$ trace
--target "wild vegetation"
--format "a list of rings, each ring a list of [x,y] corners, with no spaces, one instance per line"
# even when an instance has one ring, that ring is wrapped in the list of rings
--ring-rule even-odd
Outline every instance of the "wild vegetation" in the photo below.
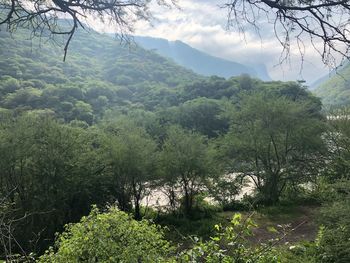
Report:
[[[321,101],[298,82],[264,82],[245,75],[228,79],[216,77],[204,78],[178,66],[154,53],[137,47],[121,47],[107,36],[77,32],[66,63],[61,62],[54,46],[43,43],[40,52],[31,52],[23,29],[18,31],[13,40],[7,32],[0,32],[0,47],[0,55],[0,257],[7,261],[76,262],[350,262],[349,242],[350,234],[349,202],[350,194],[349,161],[350,139],[349,115],[346,110],[324,113]],[[147,206],[142,200],[158,191],[164,192],[167,200],[163,207]],[[287,239],[305,225],[312,219],[313,229],[308,236],[296,240]],[[300,215],[292,215],[293,207],[304,215],[309,211],[307,220],[298,221]],[[239,200],[240,190],[249,184],[252,191]],[[270,235],[258,235],[267,227]],[[273,217],[272,224],[265,225],[268,217]]]
[[[335,71],[331,72],[329,76],[325,76],[326,78],[325,80],[315,87],[314,93],[322,99],[324,106],[329,108],[346,107],[349,105],[350,99],[349,92],[350,94],[349,87],[349,80],[348,82],[350,71],[350,65],[345,61],[344,65]]]

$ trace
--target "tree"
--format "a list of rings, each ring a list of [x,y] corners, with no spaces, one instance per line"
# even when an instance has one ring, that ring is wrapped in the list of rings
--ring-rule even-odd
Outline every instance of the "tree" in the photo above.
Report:
[[[30,0],[25,2],[17,0],[0,0],[0,25],[6,25],[10,31],[14,31],[19,27],[31,27],[33,36],[38,36],[50,34],[54,35],[65,35],[68,37],[64,48],[64,60],[65,60],[69,44],[73,36],[79,27],[84,29],[87,25],[84,25],[88,17],[96,19],[103,23],[108,23],[113,25],[123,39],[133,30],[133,26],[135,22],[142,19],[146,20],[150,19],[151,15],[149,11],[149,6],[152,0],[128,0],[114,1],[102,0],[84,1],[76,0],[70,1],[60,0],[46,1]],[[69,18],[68,23],[63,23],[58,20],[63,17]],[[156,1],[163,5],[167,4],[166,0]]]
[[[0,192],[6,196],[6,200],[13,212],[9,216],[9,220],[14,222],[12,228],[13,236],[20,244],[19,248],[14,248],[12,252],[20,252],[27,251],[40,252],[54,237],[55,232],[61,229],[65,223],[76,221],[89,212],[92,203],[99,204],[106,202],[108,197],[103,184],[104,179],[100,176],[99,159],[94,153],[93,141],[88,131],[60,124],[49,117],[33,114],[25,115],[16,119],[8,118],[2,121],[0,128],[1,137],[0,142]],[[23,220],[13,220],[23,218]]]
[[[349,214],[350,206],[349,193],[348,191],[347,196],[343,195],[341,200],[334,201],[330,204],[325,204],[321,209],[318,220],[322,225],[318,235],[317,243],[318,247],[317,261],[322,263],[331,262],[342,263],[349,262],[350,258],[350,218]],[[339,183],[338,187],[349,191],[349,186],[349,182],[344,181]]]
[[[140,212],[141,201],[145,194],[147,189],[146,185],[153,180],[156,172],[157,157],[156,150],[156,144],[143,128],[137,126],[131,121],[124,120],[114,123],[108,124],[105,129],[106,135],[103,148],[106,166],[106,172],[110,174],[112,178],[112,192],[116,194],[119,209],[126,211],[131,211],[131,205],[134,204],[135,212],[135,219],[141,219],[141,210]]]
[[[204,137],[196,133],[185,130],[176,126],[171,126],[167,133],[167,137],[163,145],[160,159],[162,168],[163,178],[164,185],[168,188],[170,203],[176,202],[176,191],[179,187],[183,199],[184,211],[187,216],[192,212],[193,203],[195,195],[204,190],[205,182],[212,174],[211,162],[209,152],[209,148]]]
[[[339,53],[346,58],[350,58],[348,54],[350,41],[349,34],[350,5],[347,1],[339,0],[335,1],[329,0],[313,0],[307,1],[299,0],[295,1],[289,0],[285,1],[273,0],[228,0],[222,7],[228,9],[228,27],[237,27],[242,33],[249,27],[253,27],[253,29],[259,31],[259,24],[262,20],[273,24],[273,29],[276,37],[282,46],[283,50],[281,58],[286,60],[290,54],[291,42],[295,39],[303,60],[305,51],[305,47],[304,43],[307,38],[310,41],[312,46],[317,50],[322,57],[324,63],[334,66],[334,53]],[[317,44],[320,40],[322,44],[320,48]]]
[[[329,158],[327,168],[324,172],[327,181],[333,183],[340,179],[350,179],[350,123],[349,108],[342,108],[340,109],[334,110],[328,113],[328,123],[330,124],[330,128],[326,136],[326,139],[328,143],[329,154]]]
[[[318,171],[316,165],[319,160],[319,154],[324,146],[322,135],[325,129],[324,123],[319,113],[314,111],[314,104],[307,101],[294,101],[286,97],[274,95],[270,92],[265,91],[242,96],[239,107],[233,115],[233,121],[230,132],[226,135],[221,145],[225,155],[231,157],[233,161],[231,165],[232,170],[245,176],[249,176],[254,183],[258,192],[266,203],[276,203],[287,184],[292,182],[295,186],[300,183],[310,181]]]
[[[208,186],[208,190],[210,194],[210,196],[214,198],[223,208],[224,210],[232,208],[232,207],[235,203],[236,198],[241,192],[241,191],[245,184],[244,180],[241,179],[243,178],[237,177],[234,178],[230,176],[222,176],[214,179]]]
[[[183,127],[190,130],[194,130],[210,138],[215,137],[222,133],[226,132],[228,128],[228,121],[221,117],[221,113],[223,112],[223,106],[218,100],[203,98],[198,98],[193,100],[187,101],[179,106],[180,107],[175,108],[175,112],[171,112],[176,123],[178,123]],[[172,111],[174,110],[171,108],[169,109]]]

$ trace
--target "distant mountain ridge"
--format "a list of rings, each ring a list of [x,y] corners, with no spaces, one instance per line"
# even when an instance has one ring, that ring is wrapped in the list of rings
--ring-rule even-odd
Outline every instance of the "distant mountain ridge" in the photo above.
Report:
[[[136,43],[148,50],[152,50],[163,56],[171,59],[178,64],[186,68],[190,69],[199,74],[206,76],[210,76],[215,75],[227,78],[244,74],[249,74],[250,76],[258,78],[265,81],[271,80],[264,65],[258,65],[250,66],[216,57],[210,55],[196,49],[178,40],[176,41],[168,41],[167,39],[139,36],[134,37]]]

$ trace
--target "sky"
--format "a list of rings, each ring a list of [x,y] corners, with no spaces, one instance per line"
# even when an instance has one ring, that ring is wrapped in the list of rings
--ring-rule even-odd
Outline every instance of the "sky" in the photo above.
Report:
[[[266,19],[262,18],[258,20],[258,26],[260,29],[260,35],[251,28],[246,28],[245,33],[243,34],[234,29],[227,30],[227,10],[220,8],[220,0],[178,0],[177,4],[178,8],[167,8],[156,5],[151,6],[151,10],[153,18],[150,24],[143,21],[138,22],[135,27],[135,34],[138,35],[156,37],[172,40],[180,40],[199,50],[203,51],[211,55],[249,65],[254,64],[264,64],[266,67],[271,78],[275,80],[304,80],[309,84],[321,77],[328,74],[330,69],[322,63],[320,55],[312,48],[311,43],[305,42],[305,52],[304,63],[301,63],[301,56],[297,44],[291,47],[290,61],[280,64],[280,59],[282,47],[277,40],[274,34],[273,27]]]

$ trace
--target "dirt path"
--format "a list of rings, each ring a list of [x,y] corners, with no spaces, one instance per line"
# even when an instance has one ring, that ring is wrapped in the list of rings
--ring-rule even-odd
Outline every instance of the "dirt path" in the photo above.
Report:
[[[268,214],[260,213],[256,216],[254,218],[258,225],[258,228],[254,230],[254,236],[251,240],[255,243],[265,242],[273,238],[279,238],[284,236],[283,240],[281,240],[280,244],[289,243],[295,243],[301,241],[310,241],[314,240],[317,234],[318,228],[315,222],[316,216],[317,218],[318,207],[312,206],[300,206],[291,208],[292,211],[288,211],[285,214],[282,210],[280,214]],[[276,229],[279,233],[274,233],[271,229]]]

